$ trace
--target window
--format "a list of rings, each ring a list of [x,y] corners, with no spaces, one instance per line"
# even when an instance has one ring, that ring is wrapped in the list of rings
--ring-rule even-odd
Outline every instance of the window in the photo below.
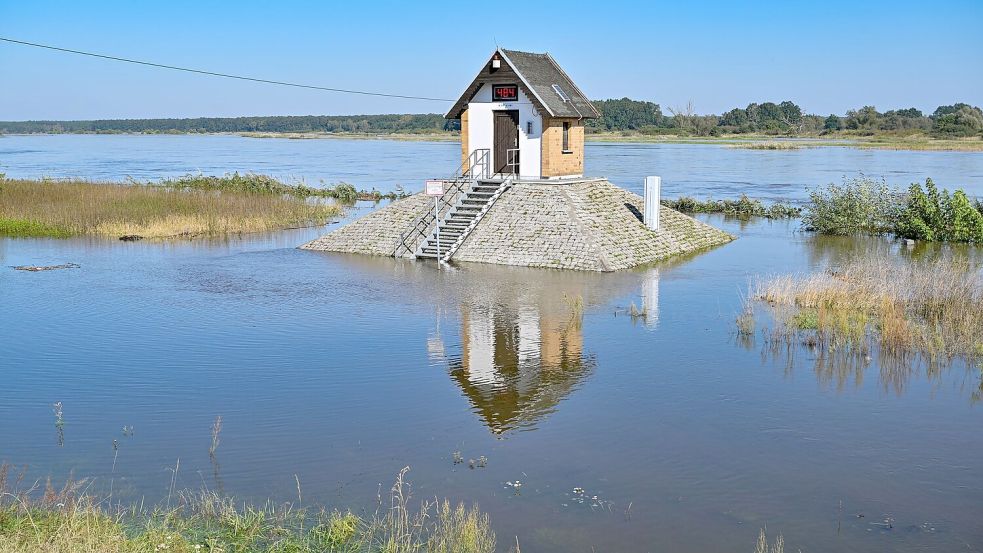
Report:
[[[569,102],[570,98],[561,87],[557,84],[553,84],[552,87],[553,89],[561,99],[564,102]]]
[[[569,139],[570,122],[564,121],[562,125],[562,149],[564,153],[570,152]]]

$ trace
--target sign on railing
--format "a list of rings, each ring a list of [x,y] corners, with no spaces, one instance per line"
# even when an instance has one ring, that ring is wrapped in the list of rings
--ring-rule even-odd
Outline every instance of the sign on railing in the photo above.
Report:
[[[427,195],[432,196],[442,196],[444,193],[444,181],[440,180],[427,180],[425,184],[425,190]]]

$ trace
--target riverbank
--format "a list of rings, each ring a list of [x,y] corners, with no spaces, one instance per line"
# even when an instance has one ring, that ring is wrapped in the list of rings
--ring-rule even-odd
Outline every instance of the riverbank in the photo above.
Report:
[[[201,236],[256,232],[320,225],[342,214],[342,206],[319,198],[336,189],[318,190],[287,185],[265,177],[235,174],[224,177],[191,177],[154,184],[124,184],[83,181],[0,179],[0,235],[15,237],[46,237],[63,238],[82,235],[92,235],[127,239],[158,238],[191,238]],[[350,195],[355,189],[344,188],[344,193]]]
[[[587,142],[610,143],[716,144],[741,148],[777,150],[794,150],[806,147],[839,147],[863,149],[926,151],[953,151],[976,152],[983,151],[983,140],[976,138],[937,138],[922,134],[903,136],[886,135],[864,136],[841,133],[822,135],[781,136],[760,134],[728,134],[704,137],[671,135],[650,135],[629,131],[623,132],[610,132],[588,133],[586,137]],[[784,146],[770,147],[760,147],[765,145],[780,144]]]
[[[844,147],[862,149],[900,150],[917,151],[954,151],[983,152],[983,140],[976,138],[937,138],[927,135],[891,136],[862,136],[847,134],[788,136],[780,136],[761,134],[730,134],[706,137],[679,135],[651,135],[633,131],[616,132],[588,132],[585,138],[587,143],[646,143],[723,145],[740,148],[775,150],[795,150],[807,147]],[[454,131],[429,133],[268,133],[237,133],[241,136],[252,138],[315,139],[348,139],[414,141],[458,141],[461,133]]]
[[[724,134],[716,136],[705,136],[666,134],[647,134],[636,131],[607,131],[593,132],[587,130],[586,143],[706,144],[711,145],[725,145],[740,148],[779,150],[795,150],[807,147],[836,147],[885,150],[983,152],[983,140],[977,137],[961,138],[938,138],[925,134],[898,135],[886,134],[867,136],[842,132],[826,134],[781,135],[763,134]],[[189,135],[238,136],[249,138],[272,138],[294,140],[339,139],[362,140],[384,140],[414,142],[455,142],[460,140],[460,131],[437,131],[433,132],[395,132],[391,133],[353,132],[237,132],[203,133],[172,132],[168,133],[135,132],[131,133],[113,132],[33,133],[29,135],[15,133],[0,136],[21,136],[67,134],[90,135]],[[782,147],[760,147],[761,144],[782,144]]]

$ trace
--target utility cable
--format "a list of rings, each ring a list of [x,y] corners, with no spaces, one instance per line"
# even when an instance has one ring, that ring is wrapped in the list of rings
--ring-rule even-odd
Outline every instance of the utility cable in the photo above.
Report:
[[[452,102],[455,100],[439,98],[385,93],[328,87],[242,76],[163,64],[77,50],[18,40],[4,37],[0,37],[0,41],[16,44],[61,52],[153,67],[225,78],[276,85],[349,94],[427,101]]]

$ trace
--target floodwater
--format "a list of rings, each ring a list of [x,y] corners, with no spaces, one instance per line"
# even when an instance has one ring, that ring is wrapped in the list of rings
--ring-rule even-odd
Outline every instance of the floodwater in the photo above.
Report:
[[[628,272],[597,274],[461,264],[442,271],[429,263],[303,251],[294,247],[334,227],[190,242],[122,242],[98,239],[0,239],[0,461],[28,466],[29,479],[91,477],[93,490],[104,494],[111,482],[117,499],[158,501],[166,496],[178,459],[177,487],[214,489],[249,500],[295,501],[299,480],[304,502],[371,511],[401,468],[409,465],[414,498],[443,497],[477,504],[490,515],[503,550],[517,538],[526,551],[751,551],[760,528],[783,534],[789,551],[981,551],[983,542],[983,453],[980,369],[956,365],[937,372],[878,365],[828,370],[807,349],[776,357],[761,339],[745,344],[734,335],[734,319],[753,276],[812,270],[859,251],[896,248],[886,241],[827,239],[800,232],[797,222],[738,222],[711,215],[702,219],[738,235],[739,240],[706,253]],[[297,172],[314,177],[344,157],[339,141],[279,141],[268,148],[330,150]],[[430,148],[434,166],[451,165],[456,154],[449,145],[370,142],[364,148]],[[115,177],[101,151],[63,153],[87,160],[85,176]],[[923,166],[946,166],[950,176],[980,188],[979,163],[956,175],[957,164],[934,159]],[[68,263],[80,268],[34,273],[11,270],[10,266]],[[217,415],[224,421],[219,446],[210,458],[211,427]],[[386,166],[363,184],[380,187],[399,168]],[[8,175],[59,172],[21,169],[3,155]],[[426,169],[416,156],[402,152],[409,173]],[[645,173],[628,159],[593,161]],[[779,174],[762,172],[755,187],[789,179]],[[51,408],[63,404],[64,425],[59,432]],[[244,152],[212,173],[261,154]],[[152,159],[157,153],[135,147],[128,157]],[[601,158],[618,147],[603,145],[587,155]],[[669,174],[697,171],[663,163]],[[178,160],[154,166],[184,172]],[[470,469],[468,460],[483,457],[487,466]],[[207,157],[201,150],[188,149],[187,157]]]
[[[249,138],[231,135],[87,135],[19,136],[0,136],[0,171],[13,178],[78,177],[100,180],[153,180],[191,173],[220,174],[233,171],[269,174],[289,181],[303,180],[312,187],[346,181],[360,188],[391,192],[398,184],[409,190],[422,190],[424,179],[451,176],[461,162],[458,142],[398,142],[386,140]],[[742,194],[766,200],[800,200],[807,197],[807,190],[863,173],[901,188],[930,177],[939,185],[951,189],[962,188],[971,196],[983,197],[983,152],[917,152],[828,147],[781,151],[753,150],[700,144],[587,143],[585,174],[606,177],[623,188],[641,192],[645,175],[662,175],[664,196],[735,198]]]

